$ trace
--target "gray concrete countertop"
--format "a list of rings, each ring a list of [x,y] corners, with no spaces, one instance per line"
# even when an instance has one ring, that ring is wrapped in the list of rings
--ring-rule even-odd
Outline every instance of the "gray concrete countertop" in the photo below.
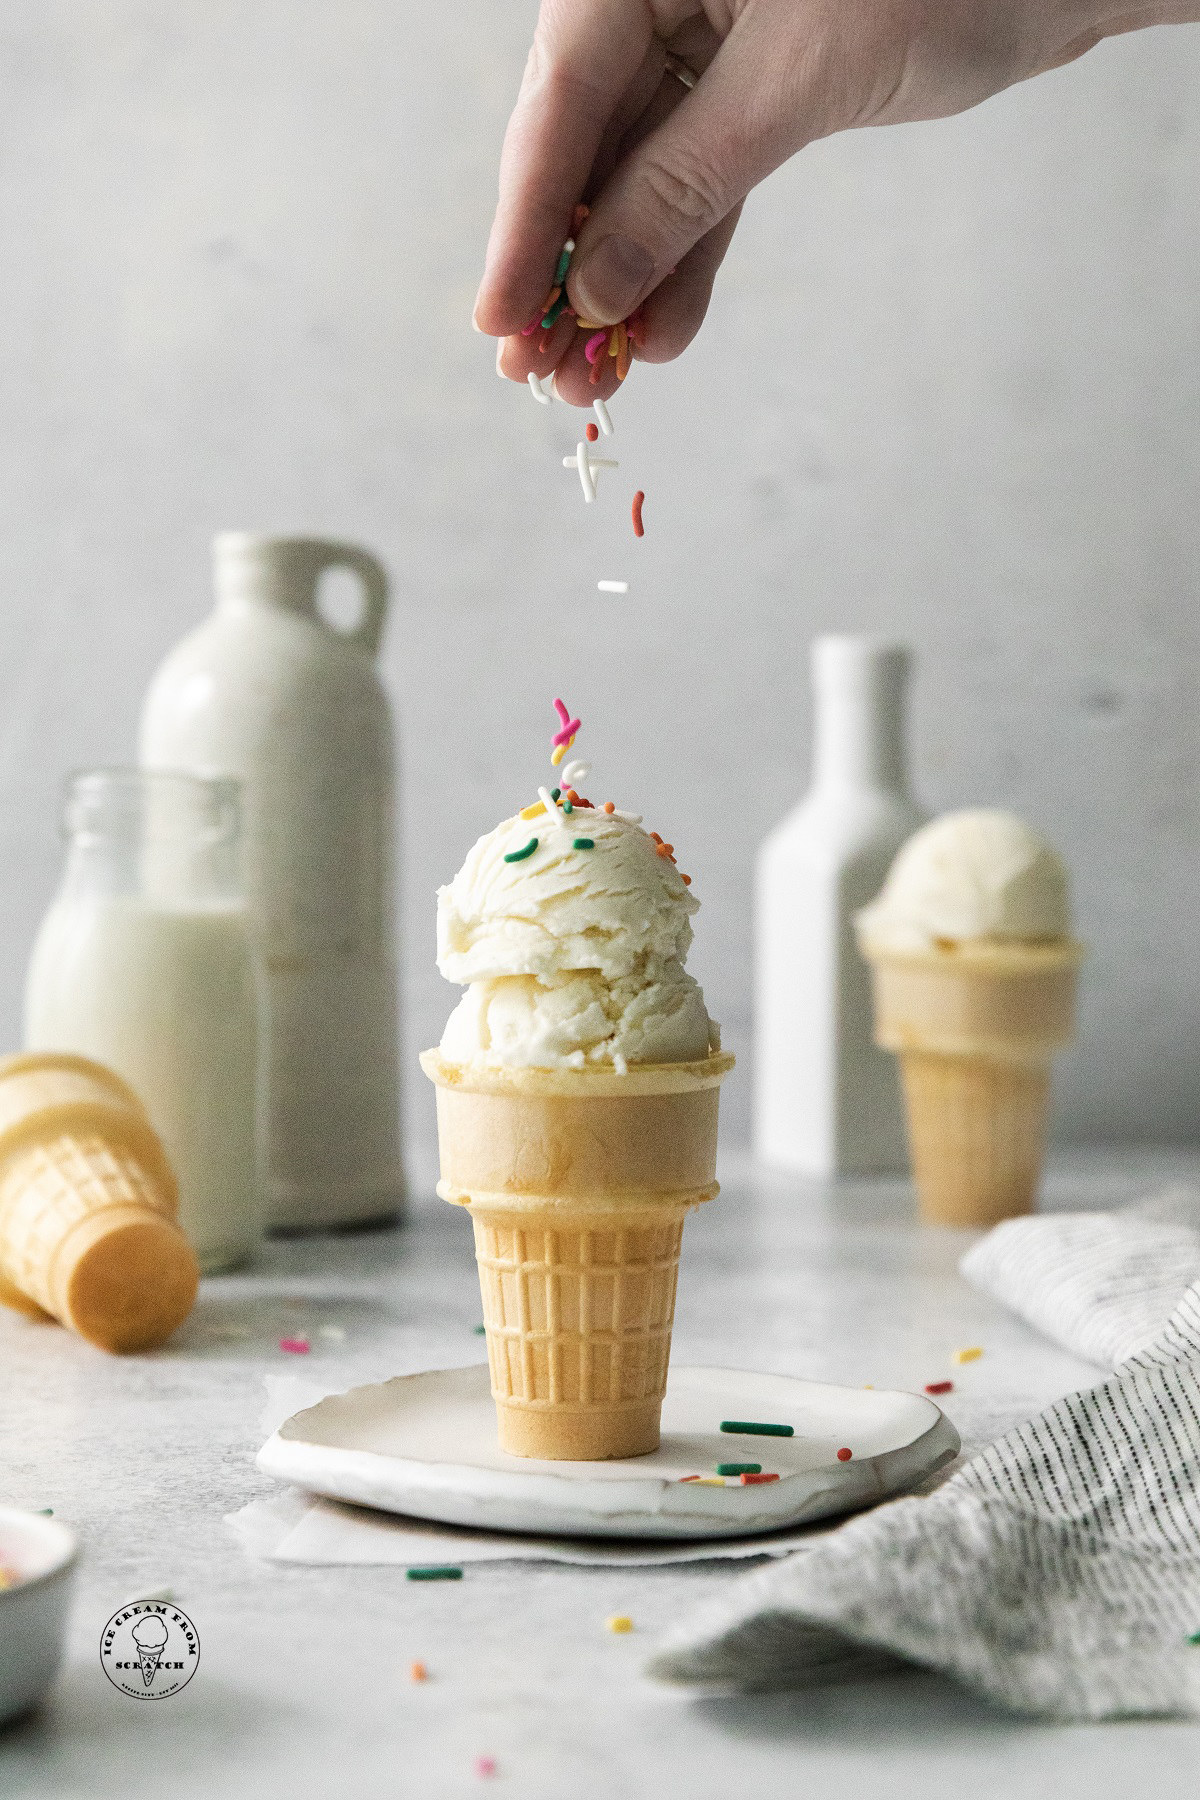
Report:
[[[0,1312],[0,1498],[17,1505],[50,1507],[84,1539],[67,1666],[47,1707],[0,1737],[0,1793],[68,1800],[152,1791],[170,1800],[425,1795],[441,1800],[480,1792],[475,1757],[496,1758],[495,1789],[531,1800],[631,1800],[733,1792],[815,1793],[822,1782],[855,1793],[868,1781],[896,1800],[929,1795],[1097,1797],[1189,1789],[1200,1761],[1200,1724],[1162,1722],[1062,1728],[1004,1716],[940,1679],[920,1674],[794,1695],[698,1701],[652,1684],[639,1673],[649,1646],[677,1617],[742,1572],[728,1562],[654,1570],[598,1570],[504,1563],[470,1566],[461,1584],[409,1585],[401,1569],[288,1567],[248,1559],[222,1521],[271,1486],[254,1468],[266,1374],[297,1374],[336,1387],[482,1359],[470,1228],[422,1186],[404,1230],[272,1243],[253,1271],[206,1282],[194,1316],[166,1349],[149,1356],[113,1360],[58,1329]],[[964,1284],[955,1269],[968,1234],[917,1228],[902,1182],[805,1183],[732,1165],[721,1198],[687,1224],[674,1348],[677,1359],[771,1369],[833,1381],[916,1388],[952,1373],[956,1390],[944,1404],[968,1436],[1098,1378],[1095,1369],[1055,1349]],[[178,1697],[138,1706],[108,1684],[97,1661],[101,1625],[125,1598],[167,1584],[197,1624],[203,1651],[198,1675]],[[1117,1203],[1177,1178],[1200,1179],[1200,1152],[1076,1153],[1051,1167],[1046,1204],[1058,1207]],[[300,1329],[313,1335],[310,1357],[281,1354],[278,1338]],[[950,1371],[951,1350],[975,1342],[986,1349],[980,1362]],[[610,1635],[604,1620],[618,1610],[635,1619],[633,1634]],[[414,1657],[428,1664],[427,1684],[408,1680]],[[318,1336],[321,1323],[345,1330],[340,1342]]]

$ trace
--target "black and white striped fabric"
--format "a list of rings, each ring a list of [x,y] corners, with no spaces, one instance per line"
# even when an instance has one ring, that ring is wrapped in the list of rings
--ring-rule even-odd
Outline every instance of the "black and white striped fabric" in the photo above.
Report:
[[[1187,1289],[1200,1278],[1200,1192],[1180,1186],[1121,1210],[1030,1216],[1005,1222],[983,1237],[959,1263],[964,1277],[1072,1352],[1112,1370],[1153,1342]]]
[[[740,1690],[803,1686],[867,1672],[898,1659],[942,1671],[1009,1708],[1062,1720],[1200,1712],[1200,1645],[1187,1642],[1200,1628],[1200,1285],[1194,1282],[1156,1337],[1096,1388],[1066,1398],[992,1444],[928,1498],[900,1500],[854,1520],[813,1548],[734,1583],[723,1599],[683,1625],[652,1659],[649,1672],[670,1682]]]

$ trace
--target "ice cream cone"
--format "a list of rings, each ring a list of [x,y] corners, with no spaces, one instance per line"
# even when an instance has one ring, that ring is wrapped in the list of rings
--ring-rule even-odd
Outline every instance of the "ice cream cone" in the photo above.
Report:
[[[162,1655],[162,1648],[149,1652],[143,1651],[139,1654],[138,1663],[143,1679],[144,1684],[147,1688],[151,1686]]]
[[[66,1054],[38,1054],[0,1059],[0,1300],[15,1289],[22,1298],[107,1350],[130,1351],[152,1347],[170,1334],[190,1311],[199,1279],[195,1256],[176,1222],[176,1182],[163,1147],[136,1095],[113,1072],[85,1058]]]
[[[628,1071],[483,1067],[447,1062],[438,1051],[426,1051],[421,1064],[436,1085],[443,1199],[467,1207],[473,1218],[492,1385],[501,1447],[512,1454],[556,1460],[597,1460],[643,1454],[656,1448],[667,1371],[682,1227],[687,1211],[716,1195],[715,1162],[719,1085],[734,1059],[718,1052],[702,1062],[631,1066]]]
[[[1075,988],[1082,947],[1065,939],[1043,943],[965,941],[925,950],[897,950],[865,945],[873,974],[876,1042],[899,1056],[904,1086],[911,1158],[922,1218],[939,1223],[982,1227],[1033,1209],[1042,1167],[1052,1056],[1073,1036]]]

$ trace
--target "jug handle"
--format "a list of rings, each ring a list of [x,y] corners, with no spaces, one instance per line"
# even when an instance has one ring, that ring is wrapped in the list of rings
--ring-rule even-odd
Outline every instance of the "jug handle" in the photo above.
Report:
[[[388,603],[388,575],[382,563],[368,552],[352,544],[327,543],[315,545],[316,554],[312,574],[312,611],[334,636],[356,644],[373,657],[378,653],[386,620]],[[332,624],[319,613],[316,591],[320,576],[328,569],[344,568],[357,576],[362,586],[364,602],[363,618],[352,628],[342,628]]]

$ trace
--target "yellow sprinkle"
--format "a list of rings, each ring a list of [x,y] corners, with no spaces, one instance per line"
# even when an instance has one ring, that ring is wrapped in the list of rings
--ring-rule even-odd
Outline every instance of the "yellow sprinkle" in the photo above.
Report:
[[[959,1365],[969,1363],[980,1359],[984,1353],[982,1347],[974,1346],[955,1350],[950,1358],[952,1362]]]
[[[521,810],[519,817],[523,820],[527,820],[537,816],[545,812],[545,805],[540,801]]]
[[[551,761],[554,766],[558,766],[562,761],[570,744],[559,744],[552,750]]]
[[[633,1630],[633,1621],[629,1616],[617,1615],[607,1619],[607,1628],[614,1633],[627,1633]]]
[[[600,329],[606,330],[610,328],[599,324],[599,322],[587,320],[577,315],[576,320],[577,328],[594,331]]]
[[[726,1485],[724,1477],[711,1477],[709,1478],[702,1478],[689,1485],[705,1485],[722,1486]]]

